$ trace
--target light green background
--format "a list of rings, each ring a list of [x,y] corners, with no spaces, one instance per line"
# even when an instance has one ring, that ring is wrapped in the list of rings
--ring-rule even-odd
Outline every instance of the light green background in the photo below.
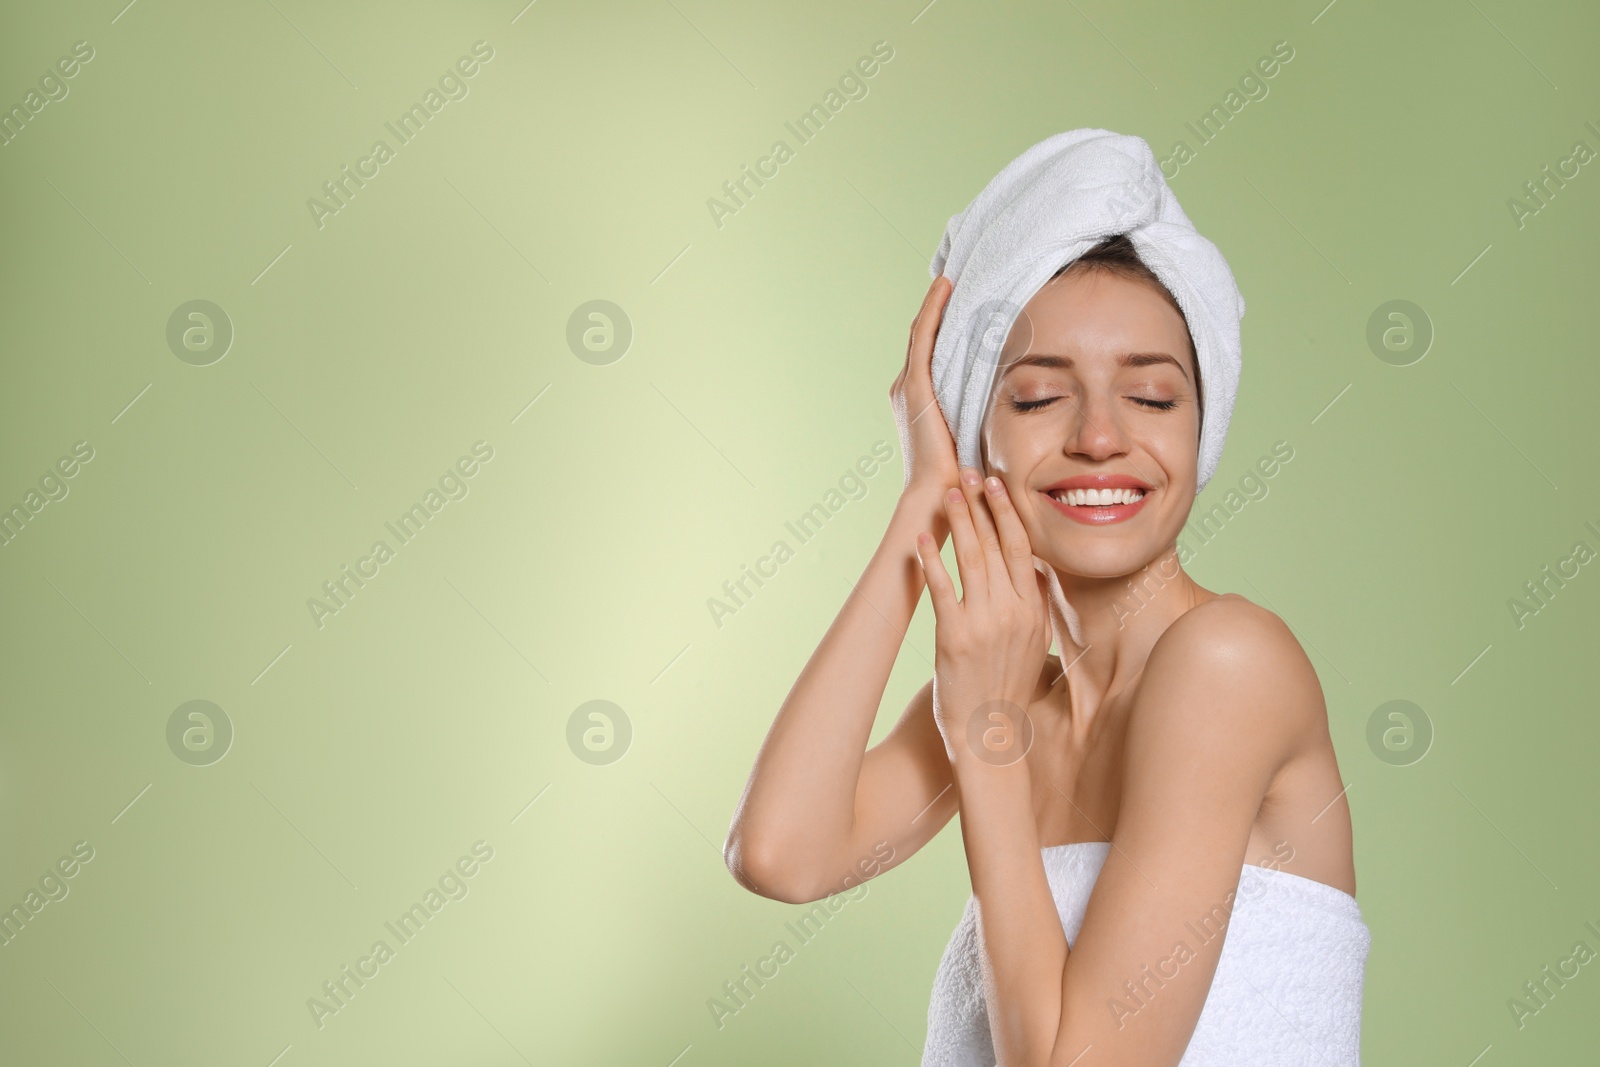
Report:
[[[735,615],[716,626],[706,604],[881,439],[899,448],[886,397],[945,222],[1019,151],[1061,130],[1094,125],[1197,149],[1171,186],[1228,258],[1247,301],[1242,389],[1208,508],[1281,440],[1295,457],[1190,565],[1200,583],[1268,604],[1294,626],[1320,672],[1354,817],[1360,904],[1374,935],[1366,982],[1363,1063],[1537,1065],[1593,1058],[1600,975],[1591,963],[1519,1030],[1505,1003],[1600,921],[1595,829],[1597,571],[1590,563],[1519,629],[1506,602],[1583,540],[1596,551],[1594,259],[1600,176],[1592,162],[1520,227],[1507,202],[1600,127],[1596,10],[1576,3],[1043,4],[1000,8],[958,0],[753,7],[688,0],[613,5],[210,3],[5,4],[0,33],[0,104],[9,109],[79,39],[96,55],[0,154],[1,505],[17,503],[82,439],[95,456],[0,552],[4,693],[0,724],[0,906],[19,902],[78,840],[95,855],[0,953],[0,1061],[21,1064],[916,1064],[934,970],[969,891],[957,825],[844,909],[720,1030],[706,1005],[802,911],[740,890],[718,855],[736,799],[773,714],[877,543],[901,482],[899,454]],[[495,50],[468,87],[319,230],[305,205],[480,39]],[[480,839],[495,857],[320,1030],[305,1004]],[[306,604],[481,439],[495,456],[338,614],[315,625]],[[237,335],[223,360],[196,368],[167,349],[168,316],[194,298],[221,305]],[[191,767],[167,748],[168,717],[193,698],[224,708],[236,735],[221,762]],[[1396,298],[1419,304],[1437,335],[1421,362],[1392,367],[1367,346],[1368,317]],[[1368,717],[1392,698],[1419,704],[1436,733],[1423,760],[1393,767],[1367,746]],[[621,761],[593,767],[567,746],[568,717],[594,698],[621,706],[634,734]],[[621,306],[634,334],[623,359],[597,367],[567,347],[568,316],[595,298]],[[808,145],[784,130],[881,39],[895,55]],[[1187,129],[1280,41],[1295,57],[1203,148]],[[782,138],[796,156],[719,229],[705,202]],[[892,679],[875,739],[929,673],[933,618],[924,603]]]

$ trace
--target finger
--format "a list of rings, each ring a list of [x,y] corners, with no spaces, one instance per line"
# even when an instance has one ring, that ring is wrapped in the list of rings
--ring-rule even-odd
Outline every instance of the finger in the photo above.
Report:
[[[939,317],[953,284],[942,274],[933,280],[925,294],[913,323],[913,328],[925,323],[929,316]],[[914,328],[913,336],[916,336]]]
[[[905,356],[900,373],[895,380],[897,385],[909,376],[917,346],[920,325],[923,321],[931,299],[934,293],[934,288],[931,284],[908,329],[908,337]]]
[[[1005,568],[1018,595],[1027,598],[1030,590],[1037,589],[1037,579],[1043,576],[1034,566],[1031,542],[1002,480],[991,476],[985,483],[988,506],[995,518]]]
[[[1012,590],[1012,580],[1007,571],[1006,561],[1002,553],[1002,542],[990,510],[980,472],[969,468],[961,472],[960,486],[966,498],[979,544],[984,555],[989,592],[993,597]]]
[[[951,530],[961,583],[962,603],[970,605],[976,601],[987,602],[987,569],[982,548],[973,524],[971,509],[961,489],[951,487],[945,495],[945,510]]]
[[[911,375],[919,375],[929,370],[934,342],[952,286],[948,279],[941,274],[930,286],[911,326],[906,365]]]
[[[936,620],[949,618],[956,605],[953,585],[931,534],[922,531],[916,537],[916,551],[936,614]]]

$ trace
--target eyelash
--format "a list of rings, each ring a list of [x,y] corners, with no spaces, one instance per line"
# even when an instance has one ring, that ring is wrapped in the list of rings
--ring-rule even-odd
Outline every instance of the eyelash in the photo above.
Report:
[[[1018,401],[1014,400],[1010,402],[1013,409],[1019,412],[1026,412],[1039,409],[1051,403],[1061,397],[1053,397],[1032,401]],[[1177,400],[1169,400],[1159,401],[1136,397],[1131,397],[1135,402],[1150,408],[1160,410],[1170,410],[1177,406]]]

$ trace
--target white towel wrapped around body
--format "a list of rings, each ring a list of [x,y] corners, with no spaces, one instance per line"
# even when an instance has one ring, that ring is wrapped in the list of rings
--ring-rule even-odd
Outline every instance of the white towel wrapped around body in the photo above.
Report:
[[[1336,887],[1277,869],[1245,863],[1227,919],[1186,923],[1183,942],[1192,952],[1217,935],[1223,938],[1219,959],[1195,1028],[1177,1067],[1359,1067],[1365,971],[1373,937],[1356,899]],[[980,926],[975,897],[970,897],[940,961],[930,1001],[922,1067],[994,1067],[996,1061],[985,993]],[[1104,840],[1044,847],[1040,853],[1068,946],[1075,945],[1097,880],[1112,845]],[[1160,977],[1147,966],[1138,987],[1129,984],[1106,1003],[1119,1019],[1138,1014],[1148,1002],[1160,1002]]]
[[[1239,383],[1241,357],[1240,320],[1246,307],[1226,261],[1215,245],[1196,231],[1165,182],[1153,152],[1142,138],[1094,128],[1065,131],[1034,145],[1004,167],[963,211],[951,218],[930,267],[931,276],[946,275],[954,283],[932,355],[932,374],[936,396],[954,437],[961,466],[980,468],[979,437],[1003,343],[1024,304],[1059,270],[1108,236],[1126,233],[1139,255],[1170,291],[1187,319],[1201,374],[1202,424],[1197,467],[1197,494],[1217,469]]]

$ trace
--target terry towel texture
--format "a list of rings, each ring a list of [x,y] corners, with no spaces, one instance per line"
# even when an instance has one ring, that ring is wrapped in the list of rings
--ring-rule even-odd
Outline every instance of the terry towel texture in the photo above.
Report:
[[[929,271],[933,278],[942,273],[954,282],[931,358],[935,393],[955,440],[961,466],[980,468],[980,427],[986,411],[1002,346],[1022,307],[1056,271],[1108,236],[1125,232],[1140,256],[1171,292],[1187,320],[1200,369],[1203,410],[1197,472],[1197,494],[1217,469],[1239,384],[1241,356],[1240,321],[1246,307],[1226,261],[1215,245],[1196,231],[1165,182],[1154,154],[1143,139],[1093,127],[1062,132],[1038,143],[1009,163],[964,210],[950,219]]]
[[[1360,1028],[1365,966],[1371,939],[1355,898],[1329,885],[1277,870],[1246,864],[1242,873],[1214,977],[1196,1026],[1178,1067],[1359,1067]],[[974,901],[971,897],[939,965],[930,1006],[922,1067],[994,1067],[996,1061],[986,1011]],[[1098,840],[1044,848],[1045,870],[1069,946],[1075,943],[1091,893],[1110,846]],[[1129,998],[1124,1005],[1131,1011],[1139,1006]]]

